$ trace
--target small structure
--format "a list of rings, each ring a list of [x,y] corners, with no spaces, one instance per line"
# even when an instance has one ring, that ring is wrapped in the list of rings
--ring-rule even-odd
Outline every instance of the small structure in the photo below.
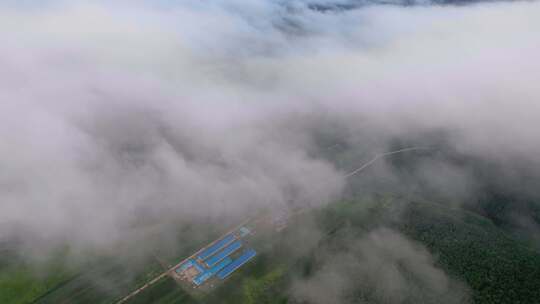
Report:
[[[239,229],[240,237],[244,237],[250,234],[252,232],[246,227],[244,226]]]

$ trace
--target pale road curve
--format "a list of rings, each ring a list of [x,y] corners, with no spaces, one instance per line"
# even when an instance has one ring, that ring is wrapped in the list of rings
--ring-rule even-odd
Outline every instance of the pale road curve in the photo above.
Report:
[[[368,167],[380,158],[399,153],[416,150],[431,149],[426,147],[408,147],[410,148],[405,148],[393,151],[382,153],[377,154],[370,160],[359,167],[350,172],[345,175],[345,179],[351,177]],[[146,288],[155,283],[170,273],[174,269],[190,257],[182,261],[173,267],[159,275],[153,279],[137,289],[117,302],[116,304],[120,304],[124,303],[131,298]],[[245,222],[238,226],[238,227],[244,224],[250,220],[246,220]],[[233,231],[234,229],[230,230]]]
[[[377,154],[370,160],[359,167],[350,172],[345,175],[345,178],[348,178],[360,172],[371,165],[372,164],[377,160],[380,158],[399,153],[404,152],[416,150],[422,150],[429,149],[431,148],[423,147],[408,147],[410,148],[405,148],[393,151],[382,153]]]
[[[166,271],[145,284],[134,291],[124,298],[117,302],[117,304],[123,303],[130,299],[131,298],[136,295],[144,289],[158,281],[162,278],[166,276],[169,272],[169,270]]]

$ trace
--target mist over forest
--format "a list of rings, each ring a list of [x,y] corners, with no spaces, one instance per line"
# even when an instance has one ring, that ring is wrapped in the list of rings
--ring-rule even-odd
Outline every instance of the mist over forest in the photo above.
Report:
[[[235,279],[241,296],[218,291],[199,303],[374,303],[519,303],[540,301],[534,290],[540,286],[540,119],[540,4],[536,1],[221,0],[151,1],[0,1],[0,269],[0,303],[86,303],[73,297],[44,300],[47,294],[59,288],[95,260],[112,259],[129,266],[120,279],[105,280],[100,273],[87,280],[112,297],[92,303],[113,303],[130,289],[118,282],[138,280],[150,260],[160,255],[177,262],[198,244],[261,212],[290,220],[283,234],[272,236],[246,280]],[[23,297],[11,283],[12,273],[27,267],[31,280],[49,278],[51,260],[66,273],[34,296]],[[499,257],[504,265],[490,273],[479,261],[496,261]]]

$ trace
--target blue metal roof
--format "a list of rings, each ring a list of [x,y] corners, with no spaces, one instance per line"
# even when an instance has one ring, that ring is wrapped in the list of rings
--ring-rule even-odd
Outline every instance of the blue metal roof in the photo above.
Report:
[[[250,260],[256,255],[256,251],[252,249],[248,249],[244,251],[242,255],[229,264],[227,266],[217,273],[217,275],[220,279],[224,279],[244,264]]]
[[[206,249],[198,255],[198,259],[204,260],[209,257],[211,256],[218,251],[223,247],[234,240],[234,235],[230,234],[229,234]]]
[[[198,286],[200,285],[210,278],[219,271],[232,262],[232,260],[230,257],[226,257],[226,258],[222,260],[216,265],[211,268],[205,272],[201,273],[198,275],[193,279],[193,283]]]
[[[199,273],[205,272],[205,268],[196,261],[192,259],[190,260],[189,260],[193,265],[194,266],[196,267]]]
[[[226,247],[221,251],[208,259],[205,262],[207,266],[211,267],[240,248],[241,248],[242,244],[241,240],[237,240]]]

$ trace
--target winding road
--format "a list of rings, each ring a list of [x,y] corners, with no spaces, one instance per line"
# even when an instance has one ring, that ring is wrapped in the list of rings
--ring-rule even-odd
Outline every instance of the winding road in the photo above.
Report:
[[[400,153],[405,152],[417,150],[426,150],[431,148],[423,147],[411,147],[383,153],[376,154],[373,158],[352,171],[346,174],[345,173],[345,178],[349,178],[359,173],[373,164],[377,160],[391,155]],[[195,255],[196,253],[191,256],[187,258],[182,261],[151,280],[142,286],[132,292],[117,302],[116,304],[120,304],[124,303],[139,293],[143,290],[152,285],[158,281],[162,278],[166,276],[185,261]],[[230,231],[232,231],[243,225],[249,221],[248,219],[244,222]],[[300,212],[308,210],[306,208]]]
[[[423,147],[408,147],[410,148],[405,148],[393,151],[382,153],[377,154],[370,160],[359,167],[350,172],[345,175],[345,179],[355,175],[365,169],[371,165],[377,160],[381,158],[395,154],[409,151],[420,150],[426,150],[431,148]]]

